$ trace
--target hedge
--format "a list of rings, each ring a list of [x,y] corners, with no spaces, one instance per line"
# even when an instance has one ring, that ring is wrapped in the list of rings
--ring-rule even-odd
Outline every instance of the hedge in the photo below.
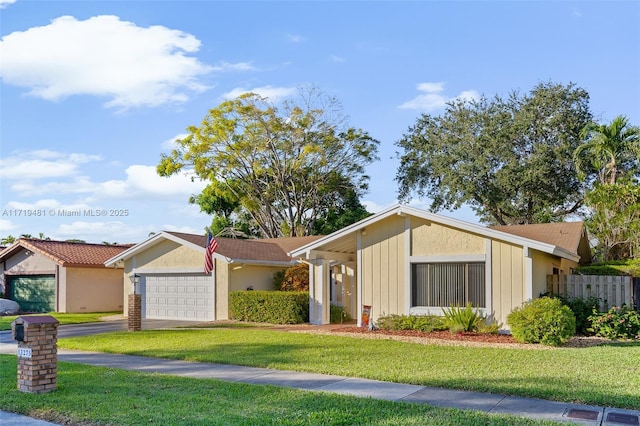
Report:
[[[269,323],[276,324],[296,324],[309,322],[309,292],[275,291],[237,291],[230,292],[229,299],[230,318],[235,320],[251,322]]]

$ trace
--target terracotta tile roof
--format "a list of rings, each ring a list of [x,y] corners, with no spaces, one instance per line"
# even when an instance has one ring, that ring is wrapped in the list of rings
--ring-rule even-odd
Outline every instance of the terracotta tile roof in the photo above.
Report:
[[[584,226],[583,222],[560,222],[558,223],[532,224],[526,225],[492,226],[488,228],[522,237],[554,245],[565,249],[575,254],[579,254],[578,251],[583,234]]]
[[[304,237],[277,238],[267,239],[238,239],[217,237],[218,247],[216,252],[230,259],[283,262],[289,262],[293,259],[287,254],[292,250],[303,246],[322,237],[320,236],[308,236]],[[167,233],[175,236],[198,246],[205,247],[207,238],[206,236],[167,231]]]
[[[0,253],[0,259],[7,257],[21,248],[28,249],[41,254],[64,266],[100,267],[104,267],[104,262],[134,245],[130,244],[110,245],[70,242],[21,238],[11,246]]]

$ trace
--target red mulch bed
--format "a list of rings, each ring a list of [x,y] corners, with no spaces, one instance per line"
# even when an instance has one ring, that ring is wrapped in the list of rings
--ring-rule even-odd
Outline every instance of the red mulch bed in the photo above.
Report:
[[[448,331],[435,331],[427,333],[413,330],[393,330],[395,331],[377,329],[372,332],[363,327],[348,326],[346,327],[333,328],[331,332],[352,333],[369,333],[387,335],[392,335],[425,338],[430,338],[446,340],[463,341],[489,343],[517,343],[511,335],[497,334],[485,334],[468,332],[458,333],[452,333]]]

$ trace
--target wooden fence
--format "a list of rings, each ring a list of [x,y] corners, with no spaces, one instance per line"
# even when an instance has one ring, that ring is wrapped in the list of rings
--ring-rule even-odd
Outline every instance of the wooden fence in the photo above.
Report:
[[[620,306],[625,303],[628,307],[633,307],[633,277],[623,276],[574,275],[547,275],[547,292],[575,298],[584,298],[595,297],[599,298],[601,311],[605,312],[613,306]],[[640,309],[637,305],[634,309]]]

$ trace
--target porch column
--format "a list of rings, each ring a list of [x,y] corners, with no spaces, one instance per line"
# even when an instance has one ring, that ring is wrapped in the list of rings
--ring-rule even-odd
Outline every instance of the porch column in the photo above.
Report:
[[[309,287],[310,301],[310,323],[316,325],[330,324],[330,295],[329,286],[330,276],[329,272],[330,266],[328,261],[323,259],[317,259],[310,262],[310,283]]]

